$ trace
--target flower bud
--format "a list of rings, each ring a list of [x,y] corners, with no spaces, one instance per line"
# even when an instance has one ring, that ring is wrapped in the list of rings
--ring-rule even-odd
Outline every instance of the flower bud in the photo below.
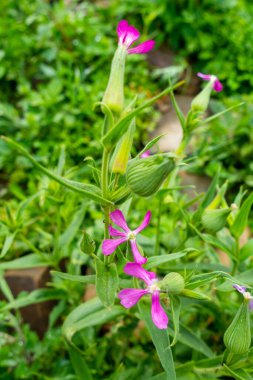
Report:
[[[93,254],[95,251],[95,243],[93,239],[91,237],[87,232],[84,232],[81,243],[81,248],[82,252],[83,252],[89,255]]]
[[[228,207],[224,209],[219,209],[215,210],[211,209],[206,209],[203,214],[201,219],[203,227],[211,231],[216,232],[220,230],[225,226],[227,218],[231,211]]]
[[[127,49],[123,46],[118,46],[113,58],[112,62],[110,75],[107,87],[103,98],[103,102],[113,111],[120,113],[123,108],[124,102],[124,80],[125,62],[127,54]]]
[[[209,81],[201,92],[195,97],[191,103],[191,109],[196,110],[194,111],[204,112],[206,111],[208,107],[211,94],[213,86],[215,79],[215,77]]]
[[[159,188],[168,175],[175,167],[174,156],[167,154],[157,154],[144,159],[138,158],[131,160],[128,164],[126,174],[126,181],[132,192],[140,196],[145,197],[149,196],[155,193]]]
[[[244,300],[244,301],[240,307],[232,322],[226,331],[224,335],[224,343],[228,350],[232,353],[237,354],[241,354],[245,353],[249,350],[251,343],[251,339],[250,316],[250,312],[248,302],[248,300]]]
[[[171,272],[164,277],[162,281],[160,281],[158,285],[161,290],[164,290],[168,292],[169,293],[178,294],[182,292],[185,286],[185,282],[183,277],[178,273],[174,272]]]
[[[112,165],[112,172],[115,173],[123,174],[126,172],[127,164],[128,163],[131,150],[133,142],[133,139],[135,131],[135,117],[131,122],[129,127],[127,131],[122,137],[117,144],[114,155],[113,154],[112,160],[113,164]]]

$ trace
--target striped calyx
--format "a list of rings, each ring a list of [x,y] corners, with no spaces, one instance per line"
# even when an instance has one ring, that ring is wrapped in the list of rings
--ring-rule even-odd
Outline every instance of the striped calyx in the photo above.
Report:
[[[132,192],[138,195],[143,197],[147,197],[154,194],[159,188],[170,172],[174,169],[175,165],[174,158],[169,154],[159,154],[144,158],[146,159],[138,158],[134,159],[129,162],[126,173],[126,181]]]

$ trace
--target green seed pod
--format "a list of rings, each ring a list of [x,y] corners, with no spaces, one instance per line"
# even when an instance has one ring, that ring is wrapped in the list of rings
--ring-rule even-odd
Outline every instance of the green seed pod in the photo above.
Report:
[[[144,159],[138,158],[131,160],[128,164],[126,175],[126,181],[132,192],[138,195],[143,197],[147,197],[155,193],[159,188],[168,175],[175,167],[174,156],[167,154],[157,154]]]
[[[81,243],[81,248],[82,252],[83,252],[89,255],[94,253],[95,251],[95,243],[94,241],[88,233],[84,232]]]
[[[177,294],[181,293],[183,290],[185,286],[185,282],[183,277],[178,273],[174,272],[170,272],[172,273],[167,274],[163,279],[158,285],[162,291],[163,290],[164,290],[168,292],[168,293]]]
[[[227,209],[219,209],[215,210],[211,209],[206,209],[203,214],[202,217],[202,224],[204,228],[211,231],[216,232],[220,230],[225,226],[227,218],[231,211],[229,208],[225,208]]]
[[[224,335],[224,343],[227,348],[231,353],[236,354],[241,354],[245,353],[249,350],[251,343],[251,339],[250,316],[250,312],[248,302],[249,301],[245,300],[239,309],[232,322],[226,331]]]

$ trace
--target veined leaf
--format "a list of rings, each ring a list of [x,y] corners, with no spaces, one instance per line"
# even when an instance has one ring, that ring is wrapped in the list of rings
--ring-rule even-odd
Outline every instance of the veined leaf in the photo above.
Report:
[[[26,157],[41,171],[49,177],[69,189],[73,191],[81,194],[95,201],[106,205],[113,204],[112,202],[102,197],[100,190],[95,185],[85,184],[75,181],[69,180],[54,173],[43,166],[36,161],[22,146],[13,140],[5,136],[0,136],[0,138],[22,154]]]

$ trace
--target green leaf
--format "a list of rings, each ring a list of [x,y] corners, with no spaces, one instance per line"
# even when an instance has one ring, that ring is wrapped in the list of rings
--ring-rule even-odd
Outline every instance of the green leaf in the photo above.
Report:
[[[200,219],[203,212],[206,207],[210,204],[213,199],[215,195],[219,177],[220,173],[220,170],[218,170],[211,183],[200,205],[198,209],[195,213],[193,217],[193,222],[197,222]]]
[[[101,301],[105,307],[109,307],[114,304],[114,301],[118,287],[119,283],[117,269],[116,264],[114,263],[108,265],[103,263],[100,259],[96,259],[96,288],[97,294]]]
[[[200,292],[193,291],[189,289],[185,289],[179,294],[182,296],[189,298],[197,299],[202,300],[210,300],[210,298],[204,294]]]
[[[61,299],[63,298],[65,294],[62,290],[56,289],[39,289],[32,291],[32,292],[10,302],[8,304],[1,308],[2,311],[21,308],[27,306],[38,303],[43,302],[50,300]]]
[[[212,282],[210,281],[222,278],[223,278],[229,281],[230,286],[229,290],[232,290],[231,285],[236,283],[242,286],[247,286],[243,279],[239,279],[240,275],[236,277],[234,277],[227,273],[222,271],[214,271],[214,272],[197,275],[192,277],[189,283],[187,284],[187,288],[192,289],[196,288],[197,287],[202,286],[206,284]],[[217,287],[217,289],[221,290],[221,289],[225,283]],[[252,278],[252,274],[253,270],[252,271],[248,277]],[[245,271],[242,275],[246,273]]]
[[[102,204],[107,205],[113,204],[112,202],[102,197],[100,190],[95,185],[85,184],[67,179],[56,174],[52,172],[37,162],[21,145],[9,138],[5,136],[0,136],[0,140],[1,139],[10,145],[17,150],[23,155],[29,159],[38,169],[51,178],[65,187],[73,191],[83,195],[90,199]]]
[[[41,195],[42,191],[40,191],[35,194],[31,196],[26,199],[19,205],[16,215],[16,221],[18,224],[21,220],[23,213],[28,205],[35,199]]]
[[[145,152],[153,147],[160,139],[166,135],[166,133],[164,134],[160,134],[162,135],[157,136],[149,142],[146,145],[142,151],[138,153],[137,157],[139,157]]]
[[[77,211],[73,216],[73,218],[71,222],[67,228],[61,236],[60,235],[57,249],[58,248],[61,257],[67,256],[69,252],[69,246],[76,236],[83,222],[84,218],[87,208],[87,204],[83,203]]]
[[[92,380],[93,378],[91,374],[91,372],[88,366],[87,365],[83,355],[71,345],[68,345],[68,349],[71,361],[72,364],[78,380]]]
[[[224,110],[213,115],[209,117],[204,120],[201,120],[201,122],[200,127],[210,122],[232,110],[245,104],[246,103],[242,102],[240,103],[239,103]]]
[[[176,260],[187,255],[189,253],[197,250],[190,248],[188,248],[184,250],[179,252],[168,254],[156,256],[153,256],[149,258],[147,264],[145,264],[145,269],[149,270],[149,269],[157,267],[171,261]]]
[[[239,380],[252,380],[252,377],[242,370],[240,369],[233,369],[233,370],[230,368],[225,364],[223,364],[224,369],[226,370],[226,374],[231,375],[232,375],[234,379]]]
[[[18,230],[17,230],[13,233],[8,235],[5,240],[0,254],[0,258],[3,258],[8,252],[11,247],[16,235],[18,232]]]
[[[55,276],[64,280],[66,280],[83,283],[86,284],[95,284],[95,279],[96,279],[95,275],[89,275],[83,276],[77,275],[73,275],[66,273],[55,271],[51,271],[50,273],[54,276]]]
[[[215,355],[214,354],[206,343],[197,335],[193,332],[187,327],[181,323],[180,324],[180,332],[178,336],[178,341],[179,341],[185,345],[196,351],[201,353],[207,357],[212,357]],[[174,332],[171,326],[169,324],[169,332],[173,337]]]
[[[248,218],[251,207],[253,203],[253,191],[249,196],[243,203],[239,211],[236,216],[234,221],[231,227],[230,228],[231,233],[238,239],[246,228],[248,222]]]
[[[249,239],[243,246],[240,250],[239,257],[241,262],[247,259],[252,255],[253,251],[253,239]]]
[[[98,298],[95,298],[79,306],[70,313],[66,319],[64,323],[62,328],[63,334],[65,338],[70,344],[75,345],[72,341],[73,336],[80,331],[85,328],[93,326],[101,325],[109,321],[114,320],[117,316],[126,314],[124,308],[120,306],[115,306],[109,309],[108,308],[104,308],[101,302]]]
[[[173,340],[171,344],[171,347],[175,345],[177,343],[179,331],[179,322],[181,306],[181,302],[179,297],[175,296],[170,296],[170,303],[172,315],[174,330],[174,335]]]
[[[169,93],[182,84],[184,82],[179,82],[178,84],[169,87],[159,94],[135,109],[127,113],[123,118],[119,120],[111,130],[102,138],[102,142],[104,146],[111,149],[123,135],[126,131],[128,127],[130,121],[142,111],[146,108],[150,106],[157,100],[163,96]]]
[[[73,325],[80,320],[97,311],[102,309],[103,307],[102,303],[101,302],[98,298],[94,298],[80,305],[73,310],[67,317],[64,322],[62,329],[64,337],[70,342],[72,336],[75,332],[72,328]]]
[[[199,231],[193,224],[189,224],[190,227],[200,236],[202,240],[211,245],[218,248],[227,253],[231,256],[232,255],[231,250],[232,249],[228,246],[222,241],[213,236],[208,234],[204,234]]]
[[[0,263],[0,270],[16,269],[20,269],[31,268],[39,266],[46,266],[51,265],[53,264],[52,257],[51,255],[46,254],[42,256],[41,256],[37,254],[29,254],[22,257],[6,262]]]
[[[138,304],[141,319],[143,319],[146,325],[152,339],[153,343],[155,347],[160,361],[167,375],[166,380],[176,380],[176,376],[173,358],[172,353],[170,346],[170,342],[169,337],[167,330],[161,330],[156,327],[153,322],[151,318],[150,305],[145,304],[143,301],[139,301]]]

